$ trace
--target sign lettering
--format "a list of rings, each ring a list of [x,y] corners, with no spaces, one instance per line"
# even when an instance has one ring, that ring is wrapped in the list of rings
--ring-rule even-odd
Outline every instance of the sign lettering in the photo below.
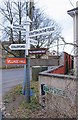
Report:
[[[24,50],[29,49],[27,44],[12,44],[8,47],[12,50]]]
[[[52,87],[50,87],[45,85],[44,84],[43,89],[46,93],[51,93],[55,95],[62,96],[66,95],[65,94],[64,90],[58,88]]]
[[[7,58],[6,60],[6,64],[26,64],[26,58]]]
[[[37,48],[29,50],[29,54],[46,54],[47,49],[45,48]]]

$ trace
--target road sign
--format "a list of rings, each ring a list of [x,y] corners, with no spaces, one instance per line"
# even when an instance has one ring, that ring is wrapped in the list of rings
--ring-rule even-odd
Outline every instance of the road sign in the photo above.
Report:
[[[26,58],[7,58],[6,60],[6,64],[26,64]]]
[[[30,50],[29,49],[29,54],[46,54],[47,48],[35,48]]]
[[[12,44],[8,47],[12,50],[24,50],[29,49],[27,45],[28,44]]]
[[[27,30],[19,26],[15,27],[13,27],[14,30],[21,31],[25,31]]]
[[[39,33],[37,32],[49,31],[53,31],[54,29],[54,27],[52,26],[48,26],[50,27],[39,28],[41,29],[36,29],[32,31],[30,31],[30,35],[32,33],[33,34],[34,32],[37,33],[35,32]]]
[[[23,25],[21,25],[11,24],[9,27],[15,30],[16,30],[20,31],[18,30],[22,31],[26,31],[26,29],[24,29]]]
[[[48,31],[46,32],[39,33],[37,34],[29,35],[29,37],[32,37],[44,35],[48,35],[54,32],[52,31]]]
[[[38,41],[36,40],[30,39],[30,44],[35,45],[39,44],[38,43]]]

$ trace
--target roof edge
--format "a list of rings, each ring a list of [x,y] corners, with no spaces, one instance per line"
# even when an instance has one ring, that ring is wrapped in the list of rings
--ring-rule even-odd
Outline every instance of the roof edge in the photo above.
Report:
[[[76,14],[74,13],[78,13],[78,7],[75,8],[67,11],[68,14],[72,17]]]

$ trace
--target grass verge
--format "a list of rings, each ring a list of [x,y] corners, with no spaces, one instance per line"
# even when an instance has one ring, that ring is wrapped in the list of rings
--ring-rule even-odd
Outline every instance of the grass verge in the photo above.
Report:
[[[31,88],[33,92],[33,95],[31,97],[31,101],[32,102],[28,103],[26,101],[25,95],[22,94],[22,87],[23,86],[19,85],[15,87],[9,92],[5,95],[3,99],[5,104],[6,110],[6,112],[10,114],[9,116],[5,116],[7,119],[8,117],[15,118],[27,118],[36,117],[36,112],[40,110],[41,108],[41,106],[39,104],[39,97],[38,84],[38,80],[37,82],[35,81],[31,81]]]

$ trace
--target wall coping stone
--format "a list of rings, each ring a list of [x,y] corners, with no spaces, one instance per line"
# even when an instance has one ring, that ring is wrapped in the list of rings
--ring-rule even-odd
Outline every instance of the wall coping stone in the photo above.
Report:
[[[48,70],[41,72],[37,75],[42,76],[47,76],[55,78],[60,78],[67,79],[65,78],[69,79],[76,80],[76,77],[75,76],[67,75],[59,74],[55,74],[49,73],[53,70]]]

